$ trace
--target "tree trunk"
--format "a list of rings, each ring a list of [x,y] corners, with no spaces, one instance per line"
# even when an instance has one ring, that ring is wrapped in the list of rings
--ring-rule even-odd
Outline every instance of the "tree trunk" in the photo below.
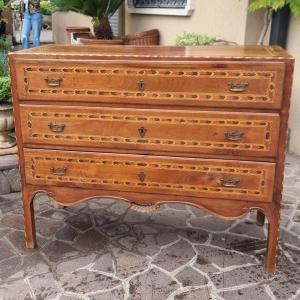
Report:
[[[268,8],[265,13],[264,21],[264,25],[260,36],[258,41],[258,45],[262,45],[264,40],[269,27],[272,19],[272,9],[270,8]]]
[[[94,33],[96,38],[99,39],[106,39],[110,40],[113,39],[113,34],[112,30],[108,17],[101,17],[98,23],[94,24]]]

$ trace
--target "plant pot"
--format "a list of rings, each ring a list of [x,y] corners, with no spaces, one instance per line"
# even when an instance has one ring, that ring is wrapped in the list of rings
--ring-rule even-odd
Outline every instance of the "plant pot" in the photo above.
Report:
[[[90,37],[91,38],[82,38],[84,37],[80,38],[80,42],[83,44],[92,45],[122,45],[124,44],[124,40],[120,38],[116,38],[111,40],[98,39]]]
[[[2,105],[0,105],[0,149],[5,149],[10,148],[16,145],[16,141],[15,138],[11,137],[9,134],[13,132],[14,127],[14,123],[13,110],[12,105],[6,104]]]

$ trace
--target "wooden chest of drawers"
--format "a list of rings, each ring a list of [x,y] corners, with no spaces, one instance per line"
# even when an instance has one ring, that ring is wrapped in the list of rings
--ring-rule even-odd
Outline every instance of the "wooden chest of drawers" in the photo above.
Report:
[[[32,248],[36,246],[33,206],[33,198],[37,192],[45,192],[62,205],[71,205],[98,196],[111,197],[129,202],[136,210],[149,212],[164,203],[184,203],[196,206],[225,219],[241,218],[251,210],[257,210],[257,225],[263,225],[265,215],[269,223],[268,241],[266,259],[266,271],[274,274],[277,247],[288,116],[293,66],[293,59],[280,48],[251,46],[239,47],[151,47],[113,46],[107,47],[63,46],[51,45],[10,54],[10,59],[17,138],[20,158],[26,238],[27,247]]]

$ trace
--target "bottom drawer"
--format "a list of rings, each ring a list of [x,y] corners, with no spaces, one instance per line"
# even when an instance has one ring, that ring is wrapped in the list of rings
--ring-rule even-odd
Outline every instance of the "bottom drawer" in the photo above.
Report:
[[[25,164],[26,182],[30,184],[43,185],[65,186],[108,190],[129,191],[148,193],[178,195],[239,200],[264,201],[272,201],[272,197],[275,163],[270,163],[188,158],[168,157],[141,155],[106,154],[76,152],[33,150],[25,149]]]

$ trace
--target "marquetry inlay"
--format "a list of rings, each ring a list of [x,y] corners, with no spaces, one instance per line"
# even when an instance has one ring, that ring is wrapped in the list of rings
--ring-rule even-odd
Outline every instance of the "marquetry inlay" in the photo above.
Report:
[[[270,176],[270,170],[259,167],[254,167],[249,168],[243,167],[218,165],[217,162],[213,165],[207,165],[203,164],[199,165],[185,164],[186,163],[153,162],[128,160],[88,158],[79,158],[70,156],[66,157],[40,156],[35,154],[29,154],[31,166],[31,178],[36,181],[43,180],[54,182],[64,182],[80,184],[107,185],[134,187],[170,189],[179,191],[190,191],[199,192],[207,194],[218,194],[263,196],[265,193],[266,178]],[[142,182],[137,178],[136,180],[112,178],[113,172],[108,172],[107,178],[91,177],[83,177],[75,171],[70,170],[69,175],[67,171],[66,176],[55,176],[45,171],[38,172],[36,167],[50,162],[54,165],[65,166],[72,165],[79,169],[87,168],[92,165],[95,167],[107,166],[112,168],[117,167],[123,167],[128,168],[129,173],[131,168],[140,169],[146,173],[152,170],[158,170],[162,173],[167,170],[200,174],[207,174],[209,179],[203,179],[201,183],[196,185],[190,184],[181,184],[180,179],[178,184],[171,183],[160,180],[154,181],[149,181],[146,176],[146,180]],[[253,176],[256,183],[256,188],[247,188],[247,184],[242,188],[222,187],[220,181],[223,176],[240,177],[243,181],[243,176]],[[209,186],[208,182],[216,181],[216,186]]]
[[[145,145],[157,145],[180,146],[194,148],[202,148],[246,150],[265,151],[270,151],[272,143],[272,136],[271,132],[274,125],[272,121],[256,119],[257,120],[245,119],[221,118],[200,118],[186,116],[182,117],[170,117],[142,115],[128,115],[100,113],[74,113],[33,111],[27,114],[27,127],[31,138],[35,139],[54,140],[77,141],[86,141],[97,144],[97,143],[136,144],[141,143]],[[152,138],[143,138],[132,136],[128,137],[113,135],[106,136],[94,135],[87,135],[70,132],[66,134],[62,133],[57,133],[53,134],[45,128],[45,132],[37,132],[33,124],[39,124],[39,119],[46,119],[50,121],[65,122],[69,122],[81,120],[89,121],[90,120],[97,120],[111,122],[130,122],[137,123],[137,126],[141,124],[157,124],[163,126],[164,124],[183,125],[204,125],[209,126],[213,129],[217,126],[226,128],[226,126],[231,128],[242,129],[260,130],[264,138],[264,143],[247,142],[239,141],[238,142],[228,141],[217,142],[212,135],[211,140],[175,139],[173,138],[167,139],[151,137]],[[69,123],[70,128],[73,123]]]
[[[24,88],[27,95],[59,95],[99,97],[100,96],[114,98],[150,98],[154,100],[164,99],[165,100],[195,100],[196,102],[203,101],[216,101],[223,102],[225,101],[243,103],[255,102],[264,103],[274,103],[276,71],[257,71],[235,70],[213,69],[167,69],[159,68],[155,69],[149,68],[125,68],[85,67],[48,67],[24,67]],[[115,89],[101,89],[101,85],[97,88],[79,88],[76,86],[69,86],[53,88],[32,88],[29,83],[28,76],[33,73],[45,76],[52,75],[64,78],[70,78],[80,75],[94,75],[96,80],[101,78],[101,76],[109,76],[113,81],[115,76],[121,76],[125,78],[132,76],[142,78],[143,76],[149,79],[157,77],[162,78],[173,78],[177,80],[191,78],[197,78],[205,80],[213,79],[240,80],[254,79],[257,80],[268,80],[268,86],[265,93],[258,94],[250,93],[234,94],[228,91],[216,92],[179,92],[173,91],[164,92],[152,90],[142,92],[137,90]]]

